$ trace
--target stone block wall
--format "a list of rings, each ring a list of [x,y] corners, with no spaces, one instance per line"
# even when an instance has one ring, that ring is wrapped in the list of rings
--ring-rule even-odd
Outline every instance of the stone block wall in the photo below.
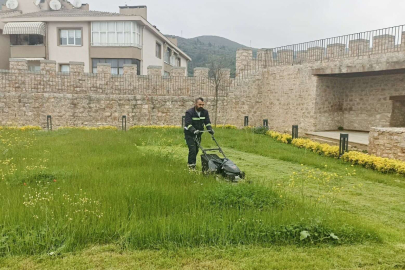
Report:
[[[194,77],[199,77],[208,78],[209,76],[209,68],[194,68]]]
[[[369,154],[375,155],[381,157],[401,160],[405,161],[405,128],[371,128],[369,138],[369,143],[368,150]]]

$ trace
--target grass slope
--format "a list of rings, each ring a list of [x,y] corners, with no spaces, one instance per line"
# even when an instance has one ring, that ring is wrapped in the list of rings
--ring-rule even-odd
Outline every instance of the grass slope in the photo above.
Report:
[[[269,197],[281,203],[280,193],[296,203],[293,209],[304,213],[312,213],[300,207],[313,209],[318,214],[331,214],[338,228],[346,219],[356,227],[357,240],[362,231],[378,235],[381,242],[359,237],[364,243],[339,246],[321,245],[316,247],[284,244],[266,247],[263,242],[245,238],[245,243],[229,242],[233,233],[222,237],[225,243],[214,237],[217,242],[209,243],[199,240],[204,246],[190,245],[190,241],[181,242],[179,238],[170,240],[167,231],[159,235],[159,231],[171,224],[178,224],[174,219],[183,217],[185,209],[192,210],[187,217],[192,223],[196,221],[191,213],[201,214],[206,209],[214,210],[215,215],[198,215],[198,222],[212,221],[225,211],[232,221],[228,225],[235,223],[232,218],[240,218],[241,213],[256,217],[259,213],[251,208],[236,212],[228,210],[230,205],[251,206],[252,201],[229,202],[224,195],[234,192],[233,186],[186,173],[183,169],[186,152],[180,131],[137,131],[137,133],[64,131],[36,134],[36,146],[27,148],[28,153],[21,152],[15,157],[31,156],[36,160],[49,150],[47,170],[58,176],[58,188],[71,189],[72,194],[80,194],[80,189],[90,193],[103,202],[114,201],[114,209],[107,213],[117,213],[110,221],[111,232],[122,233],[122,229],[132,225],[128,222],[131,197],[148,201],[148,209],[139,206],[136,223],[143,219],[147,226],[136,227],[139,231],[150,232],[141,243],[159,243],[160,251],[145,250],[131,251],[131,247],[140,248],[127,240],[141,237],[127,237],[124,232],[120,237],[105,239],[108,233],[97,233],[97,227],[85,222],[90,231],[79,232],[69,250],[76,250],[75,254],[61,251],[58,256],[39,255],[31,256],[24,255],[0,258],[0,264],[7,268],[23,268],[26,264],[31,269],[79,268],[84,265],[96,268],[111,267],[123,269],[215,269],[219,268],[238,269],[275,268],[279,269],[342,268],[388,269],[405,267],[404,212],[404,178],[394,175],[386,175],[360,168],[353,168],[338,160],[321,157],[313,153],[275,142],[267,137],[242,131],[221,130],[217,133],[229,156],[245,170],[254,184],[250,185],[271,192],[252,202],[256,209],[258,202],[266,203]],[[14,182],[4,189],[1,185],[2,214],[6,209],[18,209],[19,215],[10,221],[11,212],[6,212],[7,219],[3,219],[0,224],[32,222],[23,215],[25,210],[12,205],[20,200],[7,198],[20,198],[27,187],[22,185],[23,174],[14,173]],[[341,178],[335,179],[344,189],[333,198],[335,202],[325,201],[326,209],[312,204],[320,194],[328,194],[330,186],[319,183],[319,177],[306,177],[307,170],[318,170],[323,174],[341,174]],[[289,188],[293,171],[305,176],[304,195],[306,199],[302,202],[301,188]],[[208,195],[203,198],[222,200],[220,207],[212,202],[200,209],[194,205],[201,192]],[[148,177],[133,188],[123,184],[125,179],[132,179],[134,175],[140,178]],[[163,216],[173,216],[173,219],[164,218],[164,225],[159,227],[159,222],[148,223],[147,220]],[[177,195],[168,200],[155,198],[158,193],[162,199],[162,189],[167,195],[174,191]],[[173,175],[182,180],[178,182],[164,176]],[[244,227],[237,235],[239,240],[248,227]],[[263,194],[253,188],[249,195]],[[236,198],[252,199],[252,196],[237,196]],[[218,228],[222,223],[214,223],[211,228]],[[89,244],[98,244],[92,248],[85,248]],[[158,206],[151,212],[150,205]],[[178,232],[196,225],[183,227]],[[111,242],[115,245],[102,246]],[[79,230],[84,224],[77,224]],[[173,190],[172,184],[179,185]],[[192,233],[185,238],[197,235]],[[159,177],[166,181],[157,181]],[[190,176],[195,180],[190,183]]]

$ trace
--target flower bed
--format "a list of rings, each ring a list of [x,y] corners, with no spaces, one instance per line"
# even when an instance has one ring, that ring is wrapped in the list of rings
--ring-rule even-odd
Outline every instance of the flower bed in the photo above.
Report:
[[[405,162],[397,160],[379,157],[355,151],[347,152],[341,157],[343,161],[348,162],[354,165],[360,165],[366,168],[369,168],[384,173],[396,173],[405,175]],[[284,134],[277,132],[273,131],[269,131],[265,134],[280,142],[293,145],[299,148],[304,148],[316,153],[326,156],[330,157],[339,158],[339,146],[332,146],[328,144],[323,144],[313,141],[309,139],[299,138],[293,140],[291,134]]]

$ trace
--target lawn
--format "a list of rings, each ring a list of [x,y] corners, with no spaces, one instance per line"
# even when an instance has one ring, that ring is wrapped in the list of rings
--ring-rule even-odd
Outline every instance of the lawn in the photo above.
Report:
[[[217,129],[217,138],[230,158],[247,174],[247,180],[236,185],[213,176],[207,177],[198,172],[189,172],[185,167],[187,151],[181,129],[135,129],[127,132],[108,130],[61,130],[52,132],[0,130],[0,248],[0,268],[23,269],[86,269],[90,268],[141,269],[216,269],[220,268],[237,269],[306,269],[311,268],[378,269],[405,268],[405,177],[379,173],[277,142],[268,137],[243,130]],[[203,142],[208,146],[213,144],[207,136]]]

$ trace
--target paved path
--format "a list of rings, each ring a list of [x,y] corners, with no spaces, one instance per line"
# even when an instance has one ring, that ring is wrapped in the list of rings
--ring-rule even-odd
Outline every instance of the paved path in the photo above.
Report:
[[[311,135],[340,140],[340,133],[342,133],[349,134],[349,142],[357,143],[362,144],[368,145],[369,143],[369,132],[349,131],[325,131],[321,132],[309,132],[305,134]]]

